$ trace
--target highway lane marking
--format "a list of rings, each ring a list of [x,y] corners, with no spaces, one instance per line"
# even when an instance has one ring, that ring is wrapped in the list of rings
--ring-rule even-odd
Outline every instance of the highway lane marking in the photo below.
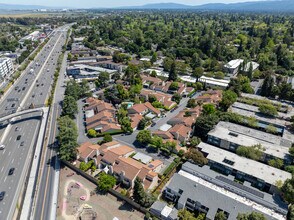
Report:
[[[11,152],[12,151],[9,151],[8,156],[10,156]]]
[[[9,143],[11,141],[12,137],[12,135],[9,140]]]
[[[13,158],[11,163],[14,163],[14,158]]]
[[[45,188],[45,193],[42,202],[41,216],[41,220],[43,220],[43,216],[44,212],[45,202],[47,195],[47,190],[46,190],[48,185],[49,177],[51,171],[50,167],[49,169],[47,169],[46,177]],[[53,122],[54,112],[52,112],[52,116],[51,119],[50,124],[52,127],[52,122],[54,123],[52,141],[53,143],[55,140],[57,120],[54,120]],[[56,108],[55,116],[57,116],[58,112],[58,108],[54,107],[56,106],[54,104],[53,111]],[[52,158],[53,149],[52,151],[51,149],[50,153],[49,158]],[[46,146],[45,154],[45,158],[47,153],[48,149],[48,148]],[[53,99],[55,102],[55,97]],[[48,142],[50,145],[50,140]],[[43,169],[45,165],[45,164],[44,164]],[[45,161],[43,162],[45,163]]]
[[[1,172],[3,172],[4,167],[2,167]]]
[[[4,178],[4,182],[6,182],[7,176]]]

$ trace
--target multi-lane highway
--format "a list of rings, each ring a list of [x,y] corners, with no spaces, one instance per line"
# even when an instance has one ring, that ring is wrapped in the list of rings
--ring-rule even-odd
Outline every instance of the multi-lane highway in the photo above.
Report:
[[[21,207],[18,201],[25,182],[25,178],[29,169],[31,159],[34,157],[34,153],[42,117],[28,117],[24,120],[20,120],[5,127],[0,128],[1,141],[5,145],[5,149],[0,151],[0,192],[5,191],[5,197],[0,203],[0,219],[12,219],[15,212]],[[11,88],[2,98],[0,104],[0,114],[3,115],[23,110],[31,106],[37,106],[44,105],[49,95],[52,82],[57,63],[58,57],[66,40],[66,36],[69,25],[56,29],[52,34],[50,39],[46,45],[36,57],[35,59],[23,73],[19,80],[17,80]],[[8,175],[8,172],[11,167],[15,168],[14,175]]]
[[[54,96],[53,103],[51,110],[50,129],[48,141],[48,146],[52,146],[46,149],[44,160],[44,164],[41,165],[42,169],[42,173],[40,177],[39,189],[33,216],[35,220],[46,220],[55,219],[55,213],[51,211],[56,209],[56,201],[54,201],[54,191],[57,186],[55,185],[56,177],[56,172],[59,166],[59,161],[57,157],[56,158],[55,144],[57,132],[58,132],[57,119],[60,115],[61,111],[61,103],[63,99],[65,89],[64,84],[66,80],[63,74],[60,74],[57,84],[56,89]],[[66,64],[66,57],[65,55],[60,72],[63,73],[65,72]],[[47,164],[50,159],[50,166]],[[55,193],[59,191],[57,190]]]

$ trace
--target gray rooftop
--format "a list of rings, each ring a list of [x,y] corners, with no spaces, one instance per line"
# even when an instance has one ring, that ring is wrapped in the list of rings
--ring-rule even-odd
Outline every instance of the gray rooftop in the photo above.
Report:
[[[178,173],[174,174],[170,182],[166,187],[175,192],[183,191],[179,199],[178,204],[185,204],[188,198],[201,203],[203,205],[209,208],[206,218],[213,219],[218,209],[222,209],[230,214],[228,219],[236,219],[239,212],[240,213],[246,213],[254,211],[260,212],[264,214],[267,219],[284,219],[284,215],[288,212],[283,207],[279,207],[264,200],[262,201],[269,206],[273,205],[277,207],[281,214],[278,213],[271,209],[257,203],[258,200],[251,200],[245,197],[233,192],[212,183],[213,181],[217,182],[218,180],[212,177],[206,175],[207,170],[205,170],[205,174],[199,173],[198,168],[201,169],[202,168],[188,162],[183,165],[182,170]],[[235,187],[233,186],[229,186],[231,190]],[[241,189],[237,189],[237,191],[242,191]],[[243,191],[243,195],[247,194]],[[185,171],[189,169],[189,172]],[[206,179],[202,179],[203,176]]]
[[[257,107],[253,106],[238,102],[235,102],[230,108],[232,112],[248,117],[255,117],[257,120],[266,122],[270,124],[278,125],[283,127],[286,125],[286,121],[278,118],[267,117],[259,113],[259,111],[255,111]]]
[[[280,136],[265,132],[259,130],[236,124],[229,122],[222,121],[217,124],[217,126],[218,126],[229,129],[230,130],[259,140],[267,142],[272,144],[279,145],[287,147],[291,147],[291,143],[284,143],[283,138]]]
[[[275,185],[277,181],[284,181],[292,177],[290,173],[281,170],[247,158],[239,156],[235,154],[230,152],[202,142],[198,146],[201,150],[207,154],[207,160],[214,161],[225,166],[255,177],[256,178],[263,180],[267,183],[272,184],[270,185]],[[235,163],[231,165],[224,162],[225,158]]]
[[[177,219],[178,211],[177,209],[173,208],[168,206],[167,203],[160,201],[155,201],[150,208],[150,212],[158,217],[160,217],[166,219]]]
[[[215,185],[209,183],[200,178],[199,178],[182,170],[178,173],[175,173],[167,187],[168,188],[175,192],[183,191],[178,201],[178,204],[186,204],[187,199],[189,198],[195,201],[199,202],[203,205],[209,208],[206,218],[213,219],[219,208],[229,213],[229,216],[228,220],[233,220],[237,219],[238,213],[246,213],[254,211],[262,212],[266,217],[268,219],[284,219],[283,216],[257,204],[251,202],[247,199],[239,196]]]
[[[216,137],[220,139],[229,141],[229,142],[237,144],[241,146],[251,146],[261,144],[264,149],[264,153],[278,158],[285,159],[289,158],[289,147],[291,146],[291,142],[287,141],[282,138],[278,136],[240,125],[228,122],[219,122],[214,128],[214,129],[209,132],[208,135]]]

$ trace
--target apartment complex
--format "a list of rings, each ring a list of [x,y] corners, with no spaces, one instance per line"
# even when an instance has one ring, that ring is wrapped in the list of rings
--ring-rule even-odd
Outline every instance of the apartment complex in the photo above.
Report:
[[[193,213],[195,211],[206,214],[206,219],[214,219],[217,213],[223,211],[227,217],[228,220],[235,220],[239,213],[248,213],[253,211],[262,213],[267,219],[285,219],[285,215],[287,214],[287,205],[280,201],[276,200],[276,197],[266,193],[255,190],[249,186],[245,186],[235,182],[226,177],[211,170],[207,166],[202,167],[186,162],[178,173],[174,174],[171,180],[165,188],[163,193],[165,199],[174,203],[177,209],[181,209],[185,208]]]
[[[263,153],[262,161],[266,162],[271,159],[278,158],[284,160],[286,164],[291,164],[292,160],[289,154],[289,147],[288,142],[283,140],[280,136],[275,135],[265,132],[240,125],[221,121],[208,133],[208,143],[216,146],[222,148],[235,152],[239,146],[244,146],[249,147],[255,145],[261,145]]]
[[[81,64],[76,64],[78,65],[71,66],[66,68],[67,75],[71,76],[75,79],[83,79],[92,80],[97,79],[97,78],[102,72],[106,72],[110,74],[110,76],[117,72],[116,70],[107,69],[102,67],[98,67],[89,65]]]
[[[87,130],[92,129],[100,133],[107,133],[116,132],[121,130],[120,126],[117,121],[116,116],[116,110],[112,105],[112,104],[105,102],[101,100],[90,97],[86,99],[86,106],[84,107],[85,113],[85,120],[86,128]]]
[[[287,179],[291,178],[291,173],[289,173],[262,163],[242,157],[228,151],[220,149],[212,145],[201,142],[198,146],[200,150],[209,161],[209,166],[214,169],[226,175],[230,175],[234,176],[237,180],[249,182],[252,186],[261,190],[268,192],[272,194],[276,192],[277,188],[276,186],[277,182],[283,182]]]

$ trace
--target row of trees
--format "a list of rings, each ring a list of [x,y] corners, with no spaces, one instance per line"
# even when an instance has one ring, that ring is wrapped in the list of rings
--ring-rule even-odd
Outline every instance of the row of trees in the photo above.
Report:
[[[281,77],[276,76],[274,73],[270,72],[268,72],[264,80],[263,84],[261,88],[260,95],[267,97],[271,97],[274,98],[278,97],[280,99],[294,101],[294,89],[292,89],[292,85],[288,83],[287,82],[287,78]]]
[[[62,115],[67,115],[71,118],[75,118],[75,116],[78,112],[78,108],[77,103],[78,99],[85,96],[89,96],[91,94],[88,94],[89,88],[86,80],[81,82],[83,83],[79,84],[74,81],[76,80],[72,80],[68,82],[66,87],[65,94],[63,102]]]
[[[76,160],[78,143],[77,142],[78,132],[75,121],[74,122],[75,115],[78,111],[77,102],[78,98],[83,96],[88,92],[87,82],[82,82],[79,86],[73,79],[67,83],[67,86],[65,92],[65,96],[63,101],[62,110],[62,117],[58,118],[59,132],[58,138],[60,148],[59,149],[59,153],[61,160],[72,161]]]

